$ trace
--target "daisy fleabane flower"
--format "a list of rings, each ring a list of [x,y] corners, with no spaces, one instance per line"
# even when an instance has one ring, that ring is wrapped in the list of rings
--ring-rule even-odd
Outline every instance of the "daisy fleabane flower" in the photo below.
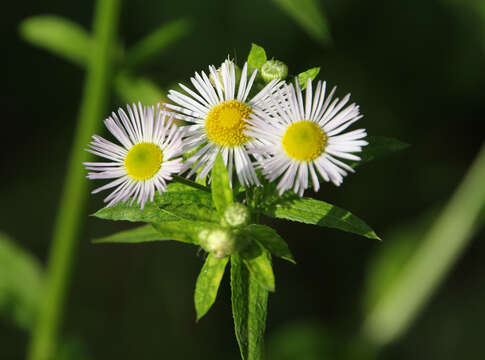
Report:
[[[166,190],[166,182],[172,179],[172,174],[178,174],[182,167],[182,161],[180,157],[184,151],[182,140],[185,130],[173,123],[172,117],[158,107],[139,105],[126,106],[127,112],[119,108],[118,115],[113,112],[111,117],[105,119],[105,125],[114,137],[119,141],[121,145],[116,144],[99,136],[94,135],[87,151],[111,161],[108,162],[84,162],[86,169],[92,171],[86,176],[90,179],[116,179],[96,189],[91,193],[97,193],[103,190],[115,188],[104,200],[110,207],[120,202],[125,202],[131,198],[131,204],[135,201],[143,209],[146,201],[153,201],[156,189],[160,194]]]
[[[301,197],[311,183],[315,192],[320,189],[319,176],[339,186],[348,172],[354,172],[353,168],[339,159],[358,161],[361,158],[354,154],[362,151],[362,147],[369,143],[363,139],[367,136],[365,128],[342,133],[348,127],[363,117],[359,112],[359,107],[355,104],[346,105],[351,97],[349,93],[341,100],[333,98],[336,89],[335,86],[326,98],[326,82],[318,81],[314,94],[312,90],[312,80],[308,79],[304,98],[297,80],[295,80],[295,86],[286,84],[283,95],[279,93],[268,99],[269,103],[265,106],[266,112],[255,109],[250,119],[245,134],[258,140],[252,151],[257,158],[256,166],[261,170],[266,179],[272,182],[279,178],[277,188],[280,194],[291,189]],[[287,97],[287,102],[277,99],[283,96]]]
[[[252,162],[248,154],[248,150],[252,145],[253,139],[245,134],[246,123],[253,111],[264,111],[263,107],[265,100],[273,94],[284,82],[275,79],[269,83],[253,97],[248,99],[257,71],[255,70],[248,79],[248,63],[244,64],[239,79],[236,78],[236,68],[233,62],[227,59],[218,70],[213,66],[209,66],[209,77],[205,72],[197,73],[190,79],[196,91],[192,90],[183,84],[179,84],[186,94],[174,90],[170,90],[168,97],[174,104],[165,104],[166,107],[175,111],[174,117],[193,123],[187,126],[187,137],[185,141],[188,152],[200,147],[184,164],[182,173],[190,169],[188,177],[198,172],[197,177],[202,178],[208,175],[219,152],[220,151],[231,179],[234,167],[239,181],[243,185],[260,184]]]

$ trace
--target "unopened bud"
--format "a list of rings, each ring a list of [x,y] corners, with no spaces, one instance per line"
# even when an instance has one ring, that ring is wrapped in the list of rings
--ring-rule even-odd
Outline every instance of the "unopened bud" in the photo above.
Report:
[[[227,224],[232,227],[236,227],[248,224],[250,219],[250,213],[247,207],[240,203],[235,203],[228,206],[224,212],[224,219]]]
[[[269,60],[264,63],[261,68],[261,75],[265,82],[267,83],[275,79],[280,79],[282,80],[286,78],[288,74],[288,68],[285,63],[281,61],[272,59],[274,60]]]
[[[213,254],[215,257],[220,258],[230,255],[236,250],[236,241],[235,237],[229,229],[224,229],[220,229],[206,230],[202,231],[199,235],[200,244],[203,249],[208,252]]]

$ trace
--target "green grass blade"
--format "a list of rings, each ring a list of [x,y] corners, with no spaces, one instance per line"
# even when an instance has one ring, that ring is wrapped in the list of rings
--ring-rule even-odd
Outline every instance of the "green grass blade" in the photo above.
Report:
[[[216,299],[218,291],[229,257],[217,258],[211,254],[209,254],[202,268],[197,280],[195,289],[194,300],[197,318],[197,321],[201,319],[210,309],[214,303]]]

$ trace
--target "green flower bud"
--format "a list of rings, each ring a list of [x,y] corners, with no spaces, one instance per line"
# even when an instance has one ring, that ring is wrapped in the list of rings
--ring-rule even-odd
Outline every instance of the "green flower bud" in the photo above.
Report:
[[[241,70],[232,60],[228,60],[230,63],[234,64],[235,75],[236,83],[236,90],[239,83],[241,75]],[[221,73],[221,67],[219,67],[216,71],[217,77],[222,87],[223,92],[224,90],[224,84]],[[211,83],[215,88],[216,85],[214,77],[212,73],[210,73],[209,78],[209,79]]]
[[[250,219],[250,213],[247,207],[240,203],[236,203],[229,205],[226,209],[224,213],[224,220],[228,225],[232,227],[236,227],[248,224]]]
[[[213,254],[216,258],[222,258],[231,254],[236,251],[236,239],[232,232],[228,229],[222,229],[203,230],[199,235],[199,239],[201,247],[206,251]]]
[[[281,61],[272,59],[265,62],[261,68],[261,75],[265,82],[267,83],[275,79],[280,79],[282,80],[286,78],[288,74],[288,68],[285,63]]]

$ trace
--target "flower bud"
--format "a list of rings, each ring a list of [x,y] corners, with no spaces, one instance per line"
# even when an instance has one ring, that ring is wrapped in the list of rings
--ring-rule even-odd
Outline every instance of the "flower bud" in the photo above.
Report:
[[[250,213],[246,206],[240,203],[235,203],[228,206],[224,212],[224,220],[228,225],[232,227],[236,227],[248,224],[250,219]]]
[[[261,68],[261,75],[265,82],[267,83],[275,79],[285,79],[288,73],[288,68],[285,63],[281,61],[272,59],[274,60],[269,60],[265,62]]]
[[[215,257],[220,258],[230,255],[236,251],[236,238],[229,229],[219,228],[221,229],[203,230],[199,235],[199,239],[201,247],[206,251],[213,254]]]

